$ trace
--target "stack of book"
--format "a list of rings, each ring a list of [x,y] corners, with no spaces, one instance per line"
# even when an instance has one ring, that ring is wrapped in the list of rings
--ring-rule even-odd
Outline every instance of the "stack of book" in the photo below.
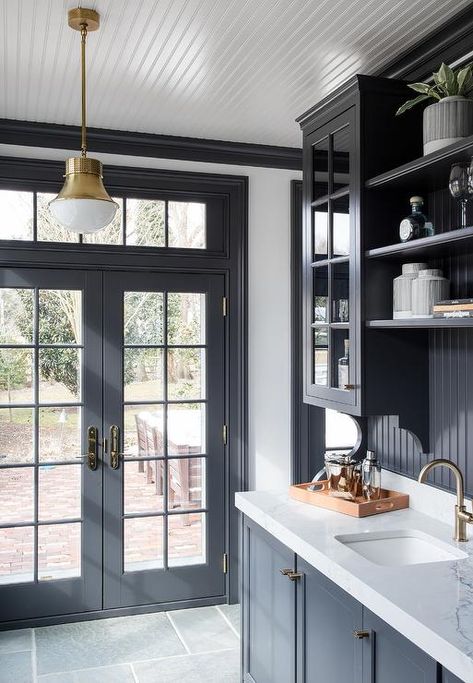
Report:
[[[440,301],[433,306],[433,314],[434,318],[473,318],[473,298],[469,298],[465,299],[455,299]]]

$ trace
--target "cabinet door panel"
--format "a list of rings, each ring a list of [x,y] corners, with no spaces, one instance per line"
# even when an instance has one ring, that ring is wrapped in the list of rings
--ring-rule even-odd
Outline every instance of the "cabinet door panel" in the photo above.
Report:
[[[370,638],[363,641],[363,663],[364,683],[426,683],[434,683],[437,679],[437,663],[428,655],[364,607],[363,616],[363,628],[371,632]]]
[[[353,631],[362,628],[362,606],[347,593],[338,587],[304,561],[298,558],[298,571],[304,574],[298,593],[298,633],[299,661],[298,683],[359,683],[361,679],[362,642],[354,637]]]
[[[244,528],[243,609],[243,663],[245,680],[257,683],[293,683],[295,679],[295,599],[296,583],[281,574],[280,569],[295,569],[295,555],[256,525],[248,522]]]

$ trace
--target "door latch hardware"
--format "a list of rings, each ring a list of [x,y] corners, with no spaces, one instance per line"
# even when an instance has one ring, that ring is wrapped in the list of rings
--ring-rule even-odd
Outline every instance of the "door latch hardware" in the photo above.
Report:
[[[93,426],[89,426],[87,432],[88,447],[87,458],[87,463],[90,470],[95,471],[98,465],[98,432],[97,428]]]
[[[360,639],[369,638],[370,634],[371,633],[367,630],[354,630],[353,632],[353,636],[358,639]]]
[[[345,384],[344,387],[345,390],[352,390],[356,389],[356,385],[354,384]]]
[[[223,555],[223,573],[226,574],[228,573],[228,555],[229,554],[225,553]]]
[[[113,470],[117,470],[119,468],[120,460],[120,431],[118,425],[112,425],[110,428],[110,466]]]
[[[280,570],[280,573],[290,579],[291,581],[295,581],[300,579],[304,575],[300,572],[296,572],[295,570],[286,568]]]

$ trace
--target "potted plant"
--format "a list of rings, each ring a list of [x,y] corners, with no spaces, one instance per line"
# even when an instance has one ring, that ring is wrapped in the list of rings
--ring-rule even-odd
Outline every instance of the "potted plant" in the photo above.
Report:
[[[416,83],[408,84],[409,88],[420,94],[416,97],[404,103],[398,110],[396,115],[401,114],[421,102],[432,99],[436,101],[424,109],[423,118],[423,133],[424,155],[435,151],[473,134],[473,64],[454,70],[442,62],[438,72],[433,72],[433,83]]]

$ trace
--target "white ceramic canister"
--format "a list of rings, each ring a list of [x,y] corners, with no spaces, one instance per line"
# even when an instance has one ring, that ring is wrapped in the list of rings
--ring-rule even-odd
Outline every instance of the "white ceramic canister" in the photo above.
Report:
[[[412,316],[412,283],[418,276],[419,271],[427,269],[427,264],[423,263],[407,263],[402,265],[402,274],[393,280],[393,318],[396,319],[408,318]]]
[[[420,271],[417,278],[412,283],[412,315],[415,317],[433,317],[432,308],[436,303],[449,297],[450,287],[450,281],[444,277],[440,269],[426,269]]]

